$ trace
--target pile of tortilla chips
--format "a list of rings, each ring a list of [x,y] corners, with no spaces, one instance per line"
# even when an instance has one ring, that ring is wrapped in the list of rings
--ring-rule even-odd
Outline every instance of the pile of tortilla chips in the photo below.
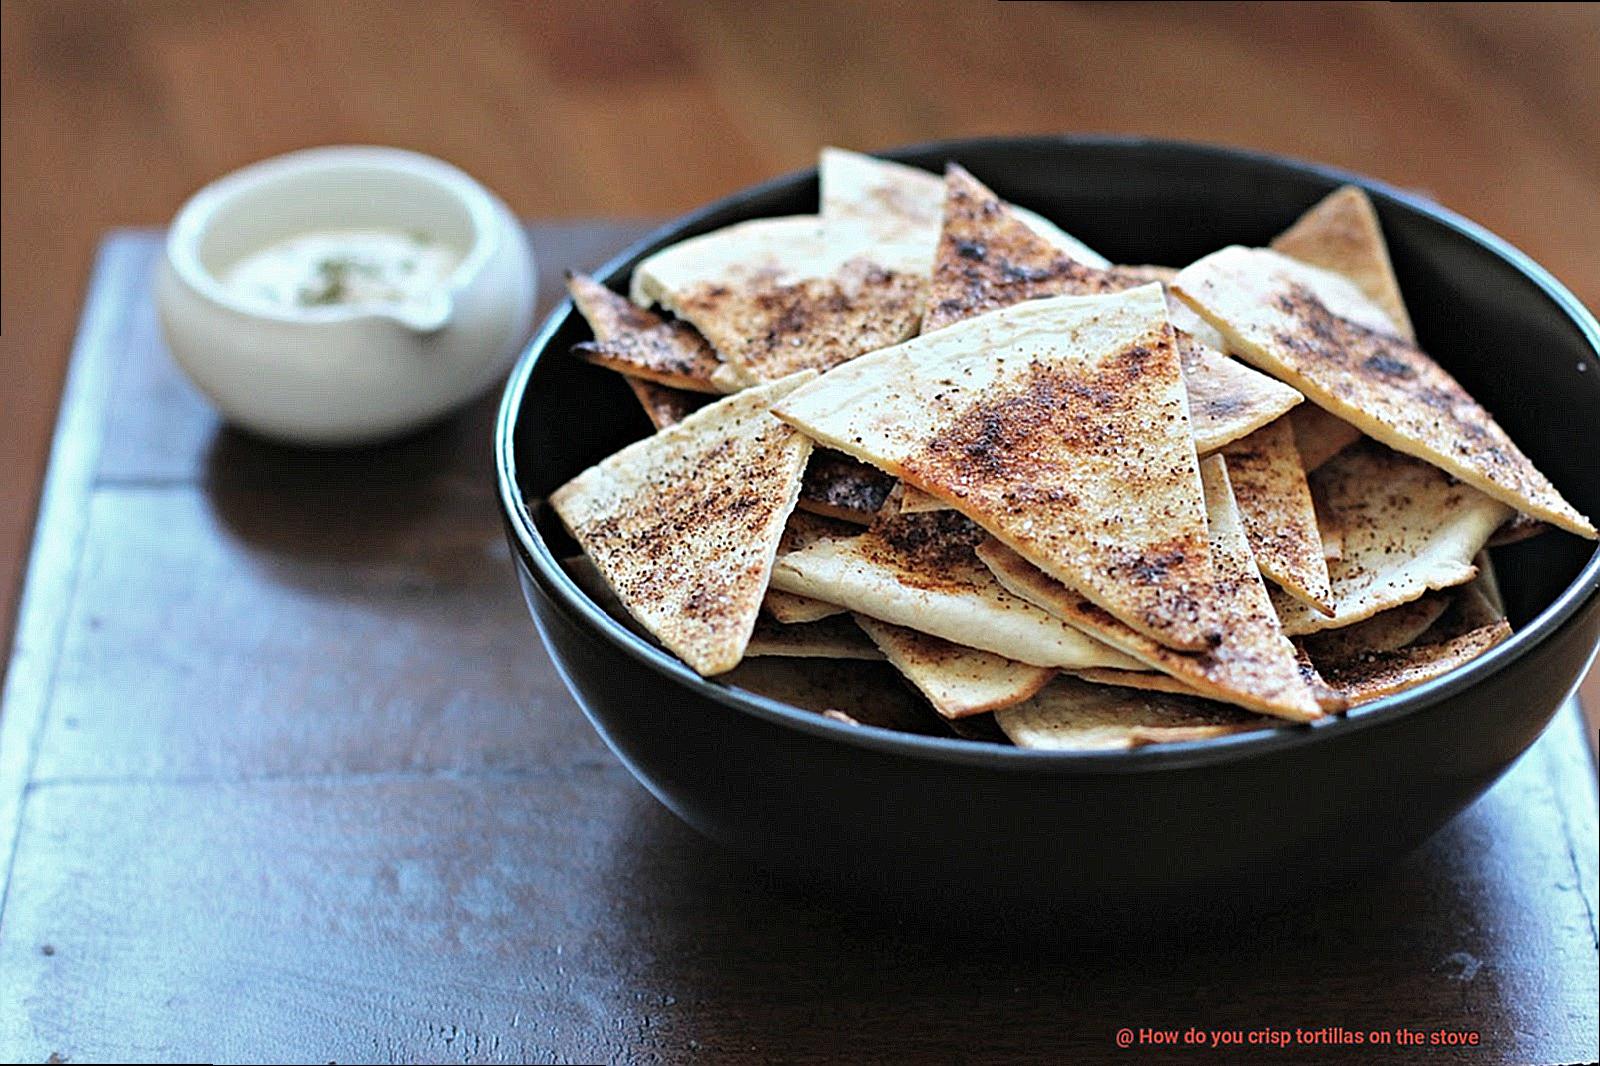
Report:
[[[1510,634],[1485,546],[1553,527],[1593,539],[1597,533],[1451,376],[1418,347],[1372,204],[1350,186],[1314,205],[1267,249],[1227,247],[1181,269],[1112,264],[1045,219],[1005,202],[954,163],[945,177],[831,148],[822,153],[819,215],[749,221],[668,247],[637,266],[627,299],[580,275],[570,278],[571,297],[595,334],[576,354],[624,375],[658,431],[577,476],[548,500],[585,554],[568,561],[574,576],[600,605],[658,641],[698,672],[849,722],[1052,749],[1124,748],[1304,723],[1430,680],[1490,649]]]

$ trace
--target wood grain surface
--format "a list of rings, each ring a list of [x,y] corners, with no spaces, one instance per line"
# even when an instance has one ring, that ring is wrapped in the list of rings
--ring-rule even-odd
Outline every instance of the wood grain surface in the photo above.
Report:
[[[440,154],[479,176],[524,216],[664,216],[753,182],[809,163],[823,142],[869,149],[937,137],[1012,132],[1135,132],[1232,143],[1326,161],[1427,192],[1530,251],[1592,307],[1600,303],[1600,123],[1600,7],[1590,4],[1517,5],[988,3],[945,0],[473,0],[216,3],[209,0],[3,0],[0,4],[0,117],[3,121],[0,361],[0,605],[16,594],[72,330],[94,246],[109,226],[164,223],[197,186],[250,160],[313,144],[376,141]],[[1600,672],[1587,691],[1600,708]],[[12,615],[0,609],[0,646]]]
[[[106,243],[85,310],[0,722],[0,868],[9,871],[0,918],[0,1061],[612,1062],[1245,1061],[1244,1052],[1118,1050],[1116,1029],[1325,1029],[1478,1033],[1479,1047],[1257,1053],[1277,1061],[1568,1062],[1596,1057],[1595,779],[1571,708],[1490,793],[1393,872],[1312,906],[1159,937],[1071,929],[1024,944],[880,915],[868,899],[818,898],[771,880],[680,826],[606,751],[564,690],[525,616],[491,496],[488,400],[395,448],[320,455],[270,447],[225,429],[174,370],[154,331],[147,284],[159,237],[125,232]],[[548,308],[562,267],[593,267],[639,228],[575,224],[534,227]]]

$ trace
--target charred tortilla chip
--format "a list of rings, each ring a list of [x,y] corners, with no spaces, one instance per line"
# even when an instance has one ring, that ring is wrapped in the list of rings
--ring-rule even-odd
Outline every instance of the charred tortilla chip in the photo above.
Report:
[[[1272,249],[1297,260],[1342,275],[1355,283],[1374,304],[1383,309],[1401,336],[1414,341],[1415,335],[1395,276],[1377,214],[1365,190],[1349,185],[1339,188],[1312,207],[1289,228],[1271,242]]]
[[[1414,645],[1392,651],[1370,653],[1337,663],[1326,664],[1319,667],[1325,680],[1354,706],[1370,702],[1406,690],[1443,675],[1471,661],[1511,636],[1511,629],[1503,619],[1438,643]]]
[[[1246,536],[1257,564],[1263,574],[1289,594],[1328,614],[1333,610],[1328,569],[1311,493],[1289,422],[1280,419],[1222,448]]]
[[[769,407],[807,379],[800,376],[728,397],[600,462],[554,492],[549,502],[629,612],[664,645],[704,676],[724,672],[740,662],[756,620],[779,539],[799,493],[801,475],[811,448],[810,440],[771,416]]]
[[[1226,336],[1231,352],[1299,389],[1308,398],[1394,449],[1419,457],[1517,510],[1590,539],[1598,536],[1590,521],[1575,510],[1521,452],[1490,414],[1418,346],[1397,335],[1385,312],[1345,278],[1270,251],[1233,246],[1214,253],[1182,271],[1173,288]]]
[[[1159,286],[1152,285],[1108,296],[1042,298],[974,318],[842,366],[788,397],[778,415],[828,446],[844,450],[951,504],[1013,549],[1142,632],[1174,647],[1203,648],[1217,637],[1217,625],[1199,591],[1211,581],[1204,503],[1178,359]]]
[[[927,698],[936,711],[947,718],[959,718],[1007,707],[1033,696],[1058,672],[1054,669],[1021,663],[985,651],[958,645],[934,636],[860,615],[855,620],[883,655]]]
[[[1133,660],[1091,639],[1042,610],[1005,592],[972,553],[973,545],[985,535],[958,513],[943,512],[925,515],[884,517],[867,531],[853,538],[827,539],[779,558],[772,571],[772,587],[847,606],[852,611],[1031,665],[1053,667],[1134,666]]]
[[[803,369],[825,369],[912,336],[917,330],[927,285],[917,241],[879,231],[860,221],[805,216],[751,220],[687,240],[648,257],[633,274],[633,299],[638,304],[657,302],[699,330],[722,358],[746,381],[773,381]]]
[[[585,275],[569,273],[566,285],[576,307],[589,323],[596,341],[577,345],[573,351],[589,361],[635,378],[691,392],[718,393],[710,378],[722,365],[711,347],[701,335],[685,323],[667,321],[639,307]]]
[[[976,552],[1007,590],[1044,608],[1092,636],[1187,685],[1201,695],[1233,703],[1266,714],[1296,720],[1311,720],[1323,713],[1296,667],[1294,648],[1282,634],[1238,516],[1222,458],[1214,455],[1202,463],[1216,582],[1207,592],[1223,623],[1221,642],[1199,654],[1176,652],[1135,631],[991,540],[979,546]]]
[[[775,657],[874,660],[884,658],[875,645],[848,616],[842,615],[817,621],[795,624],[782,624],[758,618],[745,652],[746,657]]]
[[[894,478],[859,460],[829,448],[815,448],[806,470],[799,503],[801,509],[817,515],[861,525],[870,525],[896,485]]]
[[[1017,747],[1053,750],[1104,750],[1129,749],[1149,744],[1202,739],[1273,727],[1279,723],[1223,704],[1179,695],[1092,684],[1073,678],[1058,678],[1029,701],[996,712],[995,720]]]
[[[1323,501],[1343,536],[1342,556],[1328,563],[1334,612],[1331,617],[1280,592],[1273,599],[1285,632],[1293,636],[1349,625],[1414,600],[1429,591],[1464,584],[1477,574],[1472,560],[1492,532],[1510,515],[1510,508],[1430,465],[1368,440],[1345,451],[1310,476],[1314,493]]]

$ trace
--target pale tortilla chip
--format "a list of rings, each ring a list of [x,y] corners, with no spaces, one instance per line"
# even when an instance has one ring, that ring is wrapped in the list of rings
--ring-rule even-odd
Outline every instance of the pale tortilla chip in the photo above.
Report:
[[[824,217],[861,219],[891,228],[897,225],[914,227],[924,235],[930,267],[937,242],[945,193],[940,177],[922,169],[828,146],[821,151],[819,163],[820,211]],[[1040,236],[1079,261],[1096,267],[1110,266],[1108,261],[1053,223],[1026,208],[1010,205],[1017,216]]]
[[[600,462],[553,492],[549,502],[629,612],[664,645],[702,675],[720,674],[738,663],[755,624],[783,527],[796,501],[811,441],[770,415],[770,406],[810,377],[800,376],[728,397]]]
[[[909,689],[887,663],[855,660],[829,660],[765,657],[746,660],[718,679],[723,683],[847,723],[930,735],[944,731],[939,718],[928,711],[921,698]]]
[[[567,276],[567,288],[575,305],[590,325],[596,341],[575,346],[573,351],[591,362],[636,378],[691,392],[715,393],[719,391],[712,383],[712,376],[722,365],[707,341],[687,323],[667,321],[640,307],[583,274],[572,273]]]
[[[764,611],[776,621],[786,624],[803,624],[846,613],[844,608],[807,597],[792,594],[769,588],[764,596],[762,606]]]
[[[820,442],[855,455],[956,507],[1015,550],[1141,631],[1172,646],[1203,648],[1217,635],[1217,624],[1197,592],[1211,582],[1204,503],[1177,356],[1158,285],[1107,296],[1040,298],[971,319],[841,366],[785,400],[777,413]]]
[[[1467,663],[1498,645],[1511,635],[1511,628],[1503,619],[1439,643],[1413,645],[1392,651],[1371,653],[1341,662],[1320,667],[1323,677],[1354,706],[1370,702],[1406,690],[1443,675]]]
[[[1250,546],[1261,573],[1289,594],[1328,614],[1333,611],[1329,574],[1311,492],[1296,448],[1292,426],[1281,418],[1224,447],[1220,453],[1227,459],[1228,474]]]
[[[927,515],[885,517],[858,537],[826,540],[778,558],[770,578],[773,587],[845,606],[858,613],[1032,665],[1068,667],[1115,666],[1138,668],[1133,660],[1089,638],[1049,614],[1005,592],[972,553],[972,547],[984,534],[959,514],[946,512]]]
[[[1452,593],[1434,592],[1380,613],[1347,627],[1309,634],[1301,642],[1315,663],[1336,662],[1369,653],[1391,651],[1416,641],[1444,614],[1452,599]]]
[[[1349,184],[1336,190],[1312,207],[1289,228],[1271,242],[1272,249],[1297,260],[1341,275],[1354,282],[1373,303],[1382,308],[1402,337],[1415,341],[1415,335],[1393,268],[1377,214],[1365,190]]]
[[[1414,600],[1431,590],[1451,587],[1471,580],[1477,572],[1471,561],[1490,535],[1510,513],[1509,508],[1430,465],[1367,440],[1345,451],[1310,476],[1313,489],[1343,533],[1342,558],[1328,562],[1334,611],[1331,617],[1278,591],[1272,597],[1285,632],[1292,636],[1346,626]]]
[[[1106,750],[1129,749],[1153,743],[1195,740],[1274,727],[1279,723],[1219,703],[1172,694],[1090,684],[1076,678],[1058,678],[1029,701],[996,712],[994,719],[1018,747],[1052,750]]]
[[[1166,674],[1152,671],[1138,671],[1107,668],[1092,668],[1072,671],[1071,675],[1093,684],[1125,687],[1154,692],[1163,692],[1200,698],[1198,693],[1190,686]]]
[[[1223,332],[1233,353],[1299,389],[1306,397],[1393,448],[1421,458],[1517,510],[1591,539],[1600,536],[1518,449],[1500,426],[1448,373],[1412,343],[1396,335],[1390,319],[1348,279],[1267,250],[1233,246],[1214,253],[1182,271],[1173,289]]]
[[[977,554],[1007,590],[1046,609],[1099,640],[1188,685],[1199,694],[1293,721],[1319,718],[1322,710],[1299,674],[1293,647],[1280,631],[1266,589],[1249,548],[1229,485],[1224,459],[1215,455],[1203,461],[1211,551],[1216,570],[1215,585],[1199,592],[1211,599],[1223,624],[1220,644],[1199,654],[1176,652],[1129,628],[1070,589],[1053,580],[992,540],[978,546]]]
[[[1295,442],[1305,469],[1308,473],[1319,468],[1345,448],[1355,443],[1362,435],[1361,431],[1347,422],[1313,404],[1302,404],[1289,413],[1289,420],[1294,430]]]
[[[1056,669],[1032,666],[859,614],[855,621],[885,658],[927,697],[934,709],[947,718],[959,718],[1003,708],[1030,698],[1055,676]]]
[[[811,513],[860,525],[870,525],[895,487],[895,480],[877,469],[852,457],[827,448],[815,448],[807,468],[798,507]]]
[[[712,402],[712,398],[700,393],[673,388],[624,374],[624,379],[655,428],[659,430],[680,422],[695,411]]]
[[[797,624],[782,624],[759,618],[745,650],[745,657],[774,657],[875,660],[885,657],[849,616],[841,615],[823,620]]]
[[[923,257],[915,241],[879,231],[861,221],[802,216],[748,221],[681,242],[643,260],[633,274],[633,300],[641,305],[658,302],[701,331],[722,359],[748,381],[773,381],[803,369],[826,369],[867,352],[903,341],[917,332],[926,285]]]

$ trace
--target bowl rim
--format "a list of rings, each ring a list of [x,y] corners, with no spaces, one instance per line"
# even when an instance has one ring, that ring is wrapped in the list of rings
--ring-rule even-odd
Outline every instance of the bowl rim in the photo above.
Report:
[[[1051,751],[847,724],[747,690],[726,686],[699,675],[667,651],[639,637],[592,602],[561,567],[538,530],[517,486],[515,463],[515,429],[531,374],[575,308],[566,298],[549,312],[508,377],[494,427],[495,469],[503,522],[522,563],[559,608],[619,651],[697,695],[780,726],[884,754],[1002,770],[1089,773],[1170,770],[1264,756],[1392,722],[1432,707],[1506,668],[1552,636],[1600,591],[1600,547],[1595,550],[1572,582],[1526,626],[1504,642],[1465,665],[1414,688],[1314,722],[1204,739],[1111,750]],[[899,161],[932,154],[958,158],[965,152],[1051,147],[1188,153],[1196,159],[1233,161],[1291,171],[1337,185],[1354,183],[1378,200],[1422,216],[1481,246],[1534,284],[1588,341],[1591,368],[1600,372],[1600,323],[1567,288],[1532,258],[1483,227],[1422,196],[1357,173],[1280,154],[1202,142],[1140,136],[1064,134],[943,139],[906,145],[871,154]],[[605,280],[648,252],[677,240],[710,217],[816,178],[815,165],[751,185],[662,224],[612,257],[593,274]]]

